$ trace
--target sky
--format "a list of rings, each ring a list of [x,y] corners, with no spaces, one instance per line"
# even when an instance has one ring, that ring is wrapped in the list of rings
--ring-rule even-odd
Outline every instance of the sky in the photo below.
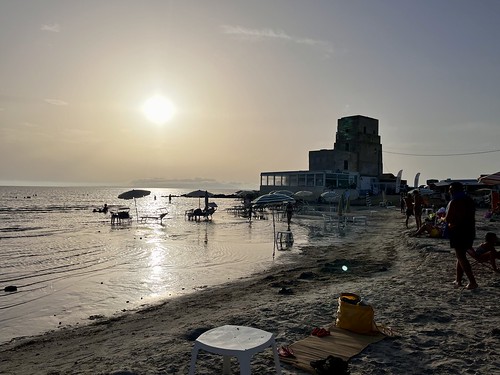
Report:
[[[333,148],[338,118],[357,114],[378,119],[383,152],[383,172],[396,174],[403,169],[403,178],[411,182],[419,171],[421,184],[428,179],[468,179],[499,171],[500,89],[500,2],[495,0],[276,0],[180,1],[80,0],[0,0],[0,185],[99,185],[170,186],[188,184],[259,188],[260,172],[308,170],[308,151]],[[150,120],[143,111],[144,102],[157,94],[169,99],[175,111],[169,121],[160,124]]]

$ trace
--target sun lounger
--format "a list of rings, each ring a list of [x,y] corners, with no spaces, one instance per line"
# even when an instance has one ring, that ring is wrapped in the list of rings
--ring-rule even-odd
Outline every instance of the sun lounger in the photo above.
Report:
[[[163,219],[168,213],[165,208],[163,208],[161,213],[155,216],[153,215],[145,216],[141,216],[140,219],[141,222],[146,222],[149,220],[153,220],[160,221],[160,225],[161,224]]]

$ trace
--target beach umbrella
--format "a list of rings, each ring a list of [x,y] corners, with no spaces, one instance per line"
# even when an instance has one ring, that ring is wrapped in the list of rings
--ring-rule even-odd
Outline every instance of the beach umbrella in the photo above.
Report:
[[[292,196],[294,195],[294,192],[287,190],[277,190],[279,191],[274,191],[270,193],[273,194],[279,194],[283,195]]]
[[[336,191],[327,191],[325,192],[324,192],[320,195],[326,202],[330,203],[330,212],[332,209],[332,203],[338,200],[340,197],[339,193]]]
[[[339,199],[340,198],[340,194],[338,192],[334,191],[327,191],[323,193],[322,192],[321,196],[324,200],[330,203],[331,203]]]
[[[417,191],[421,194],[419,195],[431,195],[435,193],[436,192],[431,189],[423,188],[415,188],[417,189],[413,189],[409,191],[408,190],[408,194],[412,194],[416,191]]]
[[[280,205],[281,204],[290,202],[294,203],[296,201],[291,197],[289,196],[284,194],[274,193],[270,193],[268,194],[262,195],[253,200],[252,203],[253,205],[262,206]]]
[[[309,197],[313,195],[313,192],[309,191],[305,191],[301,190],[293,194],[294,197],[298,198],[302,198]]]
[[[213,197],[214,194],[211,193],[205,190],[196,190],[183,195],[186,197],[196,197],[200,198],[205,197],[205,196],[207,193],[209,197]]]
[[[236,196],[244,198],[245,197],[250,196],[254,196],[258,194],[258,192],[254,190],[238,190],[240,191],[236,191],[235,194]]]
[[[134,201],[136,212],[136,219],[138,222],[138,213],[137,209],[136,200],[137,198],[141,198],[150,195],[151,192],[147,190],[143,190],[137,189],[138,190],[133,189],[120,194],[118,197],[120,199],[129,200],[134,199]]]
[[[295,203],[295,200],[291,197],[287,195],[283,194],[273,193],[262,195],[252,201],[252,204],[256,206],[276,206],[281,205],[288,202]],[[271,209],[273,221],[273,257],[275,256],[276,240],[276,235],[275,220],[274,211],[275,210]]]
[[[206,196],[211,197],[213,197],[213,194],[205,190],[196,190],[183,195],[186,197],[190,197],[199,198],[199,208],[201,205],[201,198],[205,198]]]
[[[480,177],[478,180],[478,181],[487,185],[500,185],[500,172],[496,172],[496,173]]]

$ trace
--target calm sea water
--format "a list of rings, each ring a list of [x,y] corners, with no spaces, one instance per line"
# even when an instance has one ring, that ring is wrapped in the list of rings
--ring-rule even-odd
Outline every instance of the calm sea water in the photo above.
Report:
[[[326,237],[331,241],[341,241],[337,235],[321,228],[322,220],[294,217],[292,228],[295,239],[292,251],[278,251],[273,259],[273,220],[254,220],[250,225],[245,218],[236,216],[226,209],[241,204],[239,200],[230,198],[212,199],[219,206],[211,221],[192,222],[185,219],[185,210],[204,205],[203,199],[178,197],[190,190],[150,189],[152,195],[132,201],[119,200],[117,196],[128,188],[100,188],[0,187],[0,343],[16,337],[34,335],[69,325],[84,324],[93,316],[101,315],[110,316],[118,312],[131,309],[247,276],[286,261],[305,243],[324,242]],[[111,225],[110,215],[92,211],[104,205],[129,206],[134,221],[120,225]],[[164,207],[170,212],[161,224],[155,221],[136,223],[136,207],[139,215],[155,215]],[[286,230],[286,223],[277,219],[276,230]],[[4,292],[4,288],[11,285],[17,286],[17,293]],[[174,196],[170,204],[168,199],[170,193]],[[233,193],[227,191],[213,193]]]

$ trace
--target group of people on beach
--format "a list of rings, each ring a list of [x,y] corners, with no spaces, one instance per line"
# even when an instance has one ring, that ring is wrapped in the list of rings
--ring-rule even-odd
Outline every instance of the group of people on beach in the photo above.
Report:
[[[423,225],[421,219],[423,201],[419,193],[415,190],[412,197],[404,196],[407,229],[410,215],[415,215],[417,226],[416,236],[425,232],[431,237],[449,238],[450,247],[454,249],[457,258],[456,267],[456,278],[454,282],[455,287],[462,287],[462,280],[465,273],[469,282],[464,288],[469,289],[476,289],[478,285],[473,274],[471,265],[467,257],[469,251],[478,262],[490,262],[492,268],[495,272],[500,273],[496,265],[496,259],[500,259],[500,253],[495,248],[499,241],[495,233],[490,232],[486,234],[484,242],[474,249],[473,244],[476,234],[475,211],[475,201],[465,193],[463,184],[459,182],[450,183],[449,191],[451,199],[446,208],[439,209],[432,220],[427,220]]]

